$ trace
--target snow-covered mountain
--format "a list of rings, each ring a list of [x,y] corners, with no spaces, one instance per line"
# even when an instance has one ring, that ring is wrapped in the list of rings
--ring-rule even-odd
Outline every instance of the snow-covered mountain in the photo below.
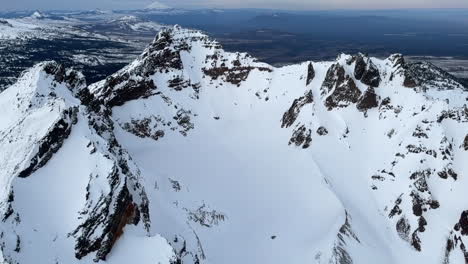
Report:
[[[247,54],[225,52],[218,43],[200,32],[176,27],[161,32],[137,60],[102,82],[86,85],[80,72],[68,70],[53,62],[42,63],[27,71],[17,83],[0,94],[0,176],[2,221],[0,225],[0,244],[6,263],[187,263],[375,263],[376,258],[381,263],[467,263],[468,200],[463,199],[468,183],[468,135],[468,92],[452,77],[428,63],[409,64],[398,54],[383,60],[362,55],[341,55],[333,62],[309,62],[278,68],[258,61]]]
[[[171,8],[167,5],[157,1],[156,1],[152,3],[145,7],[147,8],[144,9],[155,10],[160,10],[169,9]]]
[[[30,17],[30,18],[35,19],[43,19],[47,17],[46,15],[39,11],[35,11]]]
[[[164,26],[160,24],[153,22],[144,20],[135,16],[129,15],[127,16],[123,16],[119,18],[109,21],[108,24],[115,25],[121,30],[129,31],[144,32],[159,32],[162,28],[163,30]]]

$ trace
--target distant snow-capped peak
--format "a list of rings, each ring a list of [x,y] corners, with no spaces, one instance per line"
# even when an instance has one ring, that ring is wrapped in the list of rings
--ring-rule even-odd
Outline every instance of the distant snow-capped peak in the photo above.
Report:
[[[147,8],[144,9],[151,9],[155,10],[154,9],[158,10],[165,9],[169,9],[171,8],[167,5],[157,1],[156,1],[152,3],[145,7]]]
[[[39,11],[35,11],[30,17],[34,19],[42,19],[46,18],[46,15],[43,13]]]

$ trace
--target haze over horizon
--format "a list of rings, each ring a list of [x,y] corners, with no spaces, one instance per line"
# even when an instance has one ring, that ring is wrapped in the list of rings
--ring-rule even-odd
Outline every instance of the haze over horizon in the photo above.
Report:
[[[163,0],[158,2],[162,5],[177,8],[258,8],[288,10],[309,10],[344,9],[405,9],[409,8],[414,9],[447,8],[468,8],[468,1],[462,0],[448,0],[443,2],[435,0],[395,0],[391,1],[387,0],[383,1],[359,0],[354,1],[344,0],[332,0],[328,1],[320,0],[313,0],[309,1],[303,0],[246,0],[242,1],[228,0]],[[91,0],[84,0],[77,2],[73,1],[53,0],[44,0],[39,2],[32,0],[19,0],[15,1],[8,1],[0,7],[0,11],[23,10],[39,9],[40,10],[50,10],[95,9],[97,8],[118,10],[119,9],[137,9],[146,7],[155,2],[150,0],[103,0],[98,2]]]

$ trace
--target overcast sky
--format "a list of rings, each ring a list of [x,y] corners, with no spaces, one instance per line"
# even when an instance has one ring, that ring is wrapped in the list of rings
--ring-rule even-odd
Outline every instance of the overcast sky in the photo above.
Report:
[[[169,0],[161,0],[160,2],[172,7],[188,7],[192,8],[203,7],[232,8],[261,8],[284,9],[308,9],[312,10],[319,9],[378,9],[401,8],[468,8],[468,0]],[[13,10],[36,9],[44,10],[57,9],[92,9],[96,8],[105,9],[124,9],[143,8],[154,1],[149,0],[0,0],[0,10]]]

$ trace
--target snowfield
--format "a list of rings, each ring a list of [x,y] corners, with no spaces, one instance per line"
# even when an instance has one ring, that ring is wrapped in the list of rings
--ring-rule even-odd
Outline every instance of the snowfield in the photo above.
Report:
[[[468,172],[467,91],[456,79],[429,64],[409,64],[398,53],[383,60],[362,55],[341,55],[331,62],[309,62],[278,68],[259,62],[247,54],[225,52],[218,43],[200,32],[176,27],[162,31],[137,60],[105,80],[86,86],[82,75],[52,62],[37,65],[0,96],[0,132],[0,185],[3,190],[0,244],[5,260],[12,263],[204,263],[208,264],[265,263],[369,264],[378,259],[380,263],[419,263],[442,264],[462,263],[467,260],[468,200],[464,199]]]

